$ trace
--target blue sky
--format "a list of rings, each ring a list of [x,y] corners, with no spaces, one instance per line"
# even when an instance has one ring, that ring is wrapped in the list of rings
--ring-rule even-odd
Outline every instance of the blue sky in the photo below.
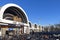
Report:
[[[30,21],[33,23],[35,23],[43,25],[53,24],[60,23],[60,0],[0,0],[0,6],[2,6],[8,3],[14,3],[22,7],[26,12]]]

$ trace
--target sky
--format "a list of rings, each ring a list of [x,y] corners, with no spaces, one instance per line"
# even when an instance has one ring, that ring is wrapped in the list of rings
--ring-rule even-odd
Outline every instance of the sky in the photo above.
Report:
[[[42,25],[55,24],[60,23],[60,0],[0,0],[0,6],[2,6],[8,3],[14,3],[22,7],[25,11],[28,17],[29,21],[33,22],[31,23],[36,23]]]

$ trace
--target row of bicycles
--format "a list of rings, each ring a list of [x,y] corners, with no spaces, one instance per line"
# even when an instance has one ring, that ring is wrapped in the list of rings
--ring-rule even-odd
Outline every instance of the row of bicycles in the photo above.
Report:
[[[4,37],[0,37],[0,40],[60,40],[60,36],[58,37],[57,37],[53,35],[44,34],[40,34],[37,32],[35,33],[27,34],[17,35],[19,34],[13,35],[5,35]]]

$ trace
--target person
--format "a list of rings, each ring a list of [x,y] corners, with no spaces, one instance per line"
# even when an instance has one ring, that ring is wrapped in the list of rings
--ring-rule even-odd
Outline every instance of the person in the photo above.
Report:
[[[0,40],[3,38],[1,37],[2,35],[0,30]]]

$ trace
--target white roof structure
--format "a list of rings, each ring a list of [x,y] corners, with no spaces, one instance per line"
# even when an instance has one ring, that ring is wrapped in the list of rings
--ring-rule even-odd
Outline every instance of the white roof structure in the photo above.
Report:
[[[21,7],[15,4],[11,3],[5,5],[1,7],[0,8],[0,25],[2,25],[2,23],[6,24],[4,23],[11,24],[22,25],[29,26],[28,20],[29,21],[26,13]],[[3,15],[6,9],[10,7],[15,7],[19,9],[21,10],[19,11],[22,11],[26,18],[27,23],[24,23],[15,21],[7,20],[3,19]]]

